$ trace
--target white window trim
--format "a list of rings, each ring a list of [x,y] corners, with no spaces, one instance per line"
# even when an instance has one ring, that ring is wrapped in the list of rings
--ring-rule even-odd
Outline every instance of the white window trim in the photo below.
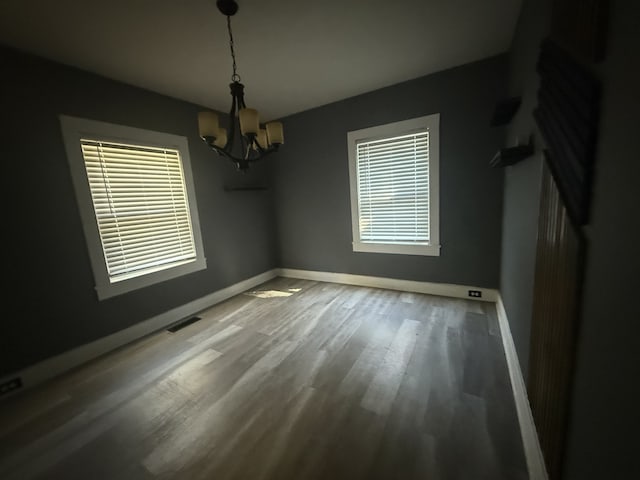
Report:
[[[206,264],[201,233],[187,138],[175,135],[74,117],[60,115],[62,132],[86,241],[94,276],[98,298],[102,300],[201,270],[206,269]],[[87,137],[97,139],[107,142],[123,143],[177,149],[180,153],[191,218],[191,222],[196,250],[196,260],[166,269],[112,283],[109,278],[107,267],[103,253],[101,241],[86,173],[80,140]]]
[[[353,131],[347,134],[352,222],[353,251],[360,252],[432,256],[440,256],[439,217],[439,121],[440,115],[437,113],[421,117]],[[429,129],[429,216],[430,238],[429,245],[415,245],[384,243],[364,242],[360,240],[358,196],[357,187],[357,159],[356,146],[359,141],[367,141],[402,135],[425,130]]]

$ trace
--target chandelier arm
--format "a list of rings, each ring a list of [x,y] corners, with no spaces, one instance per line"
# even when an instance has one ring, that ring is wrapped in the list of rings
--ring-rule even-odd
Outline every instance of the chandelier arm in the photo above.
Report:
[[[232,163],[237,164],[241,163],[247,161],[241,157],[237,157],[231,153],[221,148],[216,146],[211,142],[206,139],[204,139],[205,142],[210,148],[212,150],[231,161]]]
[[[237,93],[238,89],[237,85],[242,85],[237,82],[233,82],[230,86],[232,98],[232,103],[229,115],[229,133],[225,150],[230,154],[234,143],[234,139],[236,130],[236,123],[237,101]]]
[[[278,147],[277,145],[273,145],[270,147],[266,148],[266,149],[261,147],[258,142],[258,148],[260,152],[259,156],[249,160],[250,162],[254,163],[258,161],[263,159],[266,156],[270,154],[278,151]]]
[[[251,152],[251,147],[252,143],[250,139],[245,138],[245,136],[241,135],[241,141],[242,149],[241,149],[244,153],[244,159],[245,161],[249,161],[250,156]]]
[[[240,131],[241,147],[241,151],[244,152],[244,160],[247,162],[252,162],[256,160],[250,158],[252,146],[254,143],[258,143],[253,136],[250,135],[246,138]],[[240,89],[237,97],[238,107],[238,111],[241,109],[247,108],[244,99],[244,89]]]
[[[258,145],[260,151],[260,155],[253,158],[245,158],[237,157],[225,149],[218,147],[213,144],[214,138],[212,137],[203,137],[203,140],[211,150],[215,151],[218,154],[226,158],[234,164],[238,170],[244,172],[248,169],[250,164],[260,161],[265,157],[270,154],[278,151],[278,145],[273,145],[265,150]]]

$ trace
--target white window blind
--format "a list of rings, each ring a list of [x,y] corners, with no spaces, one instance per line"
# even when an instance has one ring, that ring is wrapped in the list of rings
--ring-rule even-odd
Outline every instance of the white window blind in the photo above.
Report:
[[[196,251],[183,170],[179,150],[115,143],[82,138],[81,145],[88,181],[109,278],[111,283],[170,268],[196,260]]]
[[[356,144],[358,205],[360,242],[368,242],[398,244],[428,245],[430,241],[429,214],[429,130],[370,141],[360,141]]]

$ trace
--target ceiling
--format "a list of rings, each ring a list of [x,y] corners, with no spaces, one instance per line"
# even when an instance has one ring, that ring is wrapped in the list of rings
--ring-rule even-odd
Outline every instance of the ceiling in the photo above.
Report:
[[[261,112],[261,120],[270,120],[497,54],[508,51],[522,0],[237,0],[241,9],[232,19],[238,70],[244,84],[247,104]],[[213,0],[0,0],[0,43],[152,91],[224,111],[228,110],[230,104],[229,85],[231,70],[226,19],[217,9]]]

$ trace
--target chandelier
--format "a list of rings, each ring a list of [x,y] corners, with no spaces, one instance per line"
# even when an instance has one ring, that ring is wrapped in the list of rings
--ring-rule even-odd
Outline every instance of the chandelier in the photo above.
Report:
[[[246,171],[252,163],[277,150],[283,142],[283,127],[281,122],[269,122],[263,128],[260,124],[258,110],[247,108],[244,99],[244,85],[240,83],[241,79],[237,72],[233,35],[231,27],[231,18],[238,10],[238,4],[233,0],[218,0],[216,4],[220,12],[227,17],[227,25],[233,72],[230,87],[232,101],[227,123],[229,130],[220,126],[217,114],[211,111],[200,112],[198,116],[199,134],[203,141],[214,151],[232,161],[240,171]]]

